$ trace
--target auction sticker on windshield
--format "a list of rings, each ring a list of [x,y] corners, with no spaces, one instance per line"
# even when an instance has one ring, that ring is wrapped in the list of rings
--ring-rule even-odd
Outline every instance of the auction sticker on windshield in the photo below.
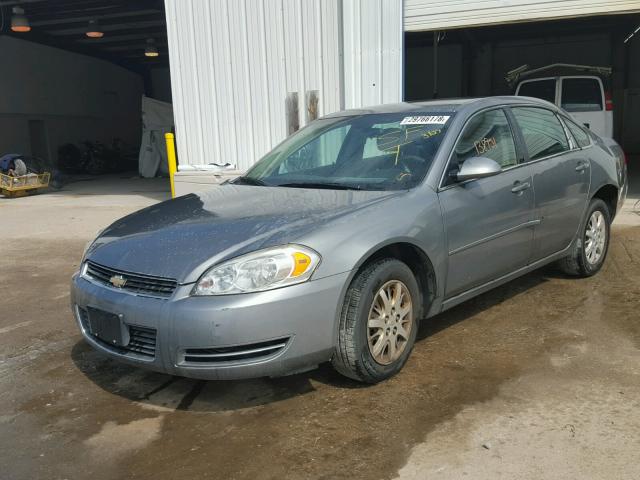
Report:
[[[405,117],[400,123],[400,125],[412,125],[435,124],[445,124],[449,120],[450,116],[439,116],[433,115],[431,116],[415,116]]]

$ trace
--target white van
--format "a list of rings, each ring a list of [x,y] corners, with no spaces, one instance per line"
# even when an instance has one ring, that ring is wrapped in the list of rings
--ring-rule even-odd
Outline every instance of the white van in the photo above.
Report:
[[[567,75],[549,76],[527,79],[521,78],[558,66],[553,65],[548,67],[519,74],[520,80],[515,91],[515,95],[534,97],[546,100],[553,103],[567,111],[577,122],[584,125],[598,135],[609,138],[613,138],[613,104],[609,90],[605,84],[608,82],[605,75]],[[582,71],[589,68],[600,71],[611,71],[604,67],[587,67],[581,66]]]

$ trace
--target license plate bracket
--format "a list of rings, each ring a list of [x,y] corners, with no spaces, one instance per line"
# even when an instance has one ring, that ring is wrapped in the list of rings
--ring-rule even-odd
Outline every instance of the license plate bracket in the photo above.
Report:
[[[129,329],[123,321],[122,316],[91,307],[88,307],[89,328],[92,335],[109,344],[121,347],[128,345],[130,338],[129,333]]]

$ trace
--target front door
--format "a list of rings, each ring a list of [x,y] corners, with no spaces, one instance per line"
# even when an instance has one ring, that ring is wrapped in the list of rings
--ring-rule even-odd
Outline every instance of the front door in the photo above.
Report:
[[[529,261],[533,236],[533,193],[530,167],[520,163],[513,134],[503,109],[496,109],[478,113],[468,121],[453,151],[439,195],[448,244],[448,271],[444,295],[449,298],[525,266]],[[458,183],[451,176],[466,159],[474,156],[483,156],[493,159],[502,166],[503,171],[495,176]]]

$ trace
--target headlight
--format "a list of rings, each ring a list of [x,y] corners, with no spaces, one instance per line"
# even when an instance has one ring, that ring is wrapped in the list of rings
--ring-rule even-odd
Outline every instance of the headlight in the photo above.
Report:
[[[301,283],[309,279],[321,259],[319,254],[306,247],[294,245],[271,248],[244,255],[215,266],[206,271],[199,280],[193,290],[193,295],[221,295],[254,292],[267,290],[289,285]]]

